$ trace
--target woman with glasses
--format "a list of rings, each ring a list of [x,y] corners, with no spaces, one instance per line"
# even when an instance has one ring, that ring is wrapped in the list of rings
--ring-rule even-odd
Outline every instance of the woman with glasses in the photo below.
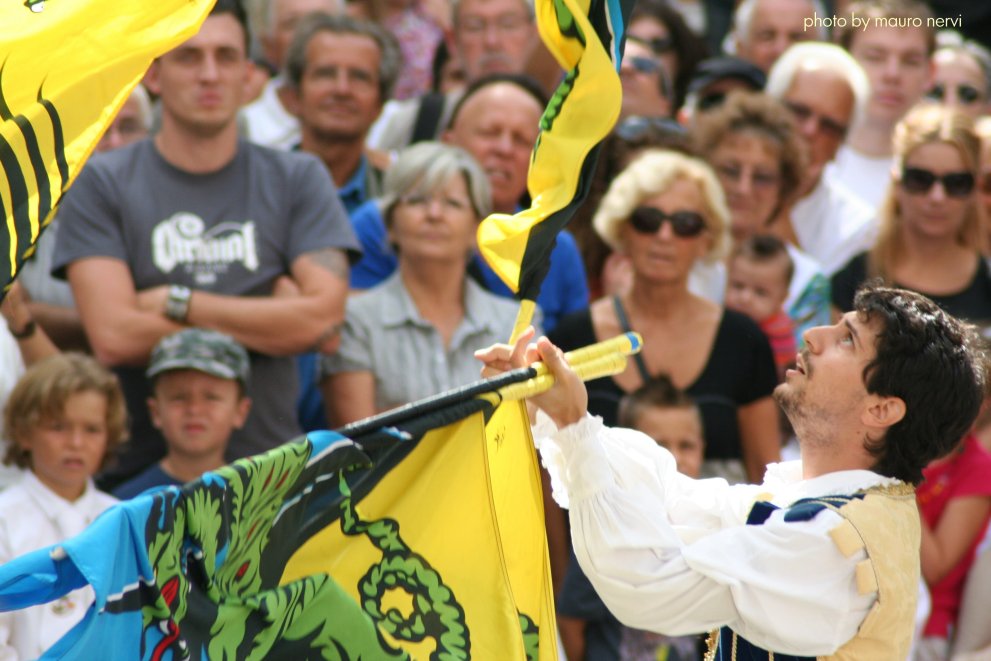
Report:
[[[629,37],[635,38],[648,45],[664,66],[668,80],[673,81],[672,115],[684,102],[690,81],[697,65],[707,56],[707,48],[704,42],[691,31],[678,11],[662,0],[639,0],[632,11],[627,32]]]
[[[802,345],[802,335],[806,329],[830,323],[830,298],[829,283],[818,262],[789,240],[793,232],[782,229],[781,224],[789,222],[779,213],[798,193],[806,159],[790,113],[781,103],[763,94],[736,92],[731,94],[720,108],[700,117],[692,131],[696,150],[714,169],[726,195],[730,213],[730,230],[735,243],[759,234],[774,234],[784,241],[795,267],[784,308],[794,323],[796,344]],[[701,263],[696,269],[696,279],[701,282],[716,281],[721,285],[722,279],[700,273],[704,267]],[[722,288],[711,295],[719,296]]]
[[[974,42],[961,41],[942,46],[933,55],[933,76],[932,85],[926,95],[929,99],[951,107],[975,119],[988,111],[991,87],[991,54],[982,46]]]
[[[510,337],[516,313],[516,303],[489,293],[467,276],[467,266],[475,248],[477,224],[492,211],[490,180],[468,153],[457,147],[423,141],[404,150],[385,175],[383,205],[388,237],[398,255],[398,269],[389,279],[364,293],[349,298],[338,353],[321,358],[321,389],[331,425],[342,425],[479,379],[480,364],[472,357],[475,350]]]
[[[777,381],[769,344],[755,323],[689,291],[688,280],[696,261],[716,262],[725,254],[729,243],[729,215],[720,185],[711,169],[700,160],[673,152],[649,150],[631,163],[613,182],[601,202],[592,224],[606,243],[629,259],[633,275],[629,292],[596,300],[589,309],[563,319],[550,336],[554,343],[567,351],[632,329],[644,335],[644,349],[620,375],[589,382],[590,410],[614,425],[618,402],[624,393],[632,392],[658,374],[666,374],[700,404],[707,443],[707,472],[717,471],[735,481],[759,481],[767,463],[778,460],[780,444],[777,429],[777,412],[770,395]]]
[[[569,227],[580,250],[585,267],[591,300],[628,289],[630,278],[628,261],[625,256],[616,254],[594,229],[592,219],[610,184],[623,169],[642,152],[650,148],[667,149],[683,152],[689,152],[689,139],[686,129],[674,120],[666,117],[646,116],[631,116],[619,121],[604,141],[591,180],[589,194],[570,222]]]
[[[983,255],[985,248],[984,212],[976,190],[976,179],[981,170],[981,145],[969,117],[946,106],[927,104],[915,108],[898,124],[894,138],[896,166],[887,195],[879,210],[880,226],[878,238],[871,249],[855,257],[831,279],[833,304],[841,313],[851,309],[854,291],[865,279],[879,277],[891,284],[927,295],[952,315],[977,323],[991,322],[991,274]]]

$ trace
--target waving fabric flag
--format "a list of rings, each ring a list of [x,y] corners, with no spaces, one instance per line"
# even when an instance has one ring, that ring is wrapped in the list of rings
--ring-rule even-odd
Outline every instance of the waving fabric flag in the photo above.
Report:
[[[40,232],[108,125],[154,58],[192,36],[213,5],[211,0],[0,0],[0,188],[0,215],[6,224],[0,244],[0,292],[12,281],[25,258],[31,255]]]
[[[102,658],[111,647],[120,658],[179,659],[323,658],[328,659],[556,659],[553,617],[547,620],[549,604],[530,601],[531,612],[518,611],[504,556],[533,553],[539,561],[547,558],[539,504],[496,503],[489,493],[492,478],[506,482],[505,493],[532,493],[526,470],[492,476],[489,468],[491,456],[511,458],[532,445],[527,426],[514,426],[502,416],[520,416],[519,404],[507,401],[503,413],[496,387],[532,377],[533,369],[515,371],[347,428],[354,441],[334,432],[322,432],[210,473],[182,488],[174,487],[115,505],[78,537],[0,565],[0,611],[51,601],[89,582],[97,597],[86,617],[49,651],[45,658]],[[504,524],[526,532],[507,536],[515,545],[506,549],[499,527]]]
[[[517,323],[517,332],[530,323],[534,301],[549,267],[549,259],[557,234],[568,222],[587,194],[595,164],[598,144],[608,135],[619,115],[622,92],[618,74],[625,35],[624,29],[635,0],[539,0],[535,6],[539,31],[545,44],[567,73],[551,100],[541,119],[541,132],[533,151],[528,176],[528,189],[533,200],[531,207],[514,215],[492,214],[481,223],[478,232],[479,249],[487,262],[524,303]]]

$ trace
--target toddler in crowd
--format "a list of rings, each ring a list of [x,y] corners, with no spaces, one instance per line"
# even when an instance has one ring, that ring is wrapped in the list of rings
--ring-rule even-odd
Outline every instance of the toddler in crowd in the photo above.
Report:
[[[741,241],[734,249],[729,259],[725,304],[726,308],[745,314],[758,324],[770,342],[780,379],[783,379],[785,369],[794,362],[797,350],[794,334],[794,324],[783,308],[789,289],[794,267],[785,245],[780,239],[767,235],[756,235]]]
[[[97,490],[92,480],[126,436],[127,427],[125,402],[116,377],[86,355],[68,353],[49,356],[30,367],[12,390],[3,412],[4,434],[10,443],[3,461],[25,469],[19,481],[0,493],[0,563],[77,535],[116,500]],[[0,613],[0,659],[30,659],[37,658],[83,618],[95,595],[88,585],[53,602],[13,612]]]
[[[245,393],[250,368],[248,355],[244,347],[228,336],[214,331],[190,328],[163,338],[153,350],[146,374],[152,381],[152,396],[147,401],[152,422],[162,433],[168,450],[165,457],[115,490],[114,495],[122,499],[131,498],[151,488],[184,484],[226,464],[225,454],[232,432],[245,424],[252,403]]]
[[[673,454],[679,472],[694,479],[700,477],[705,447],[701,415],[696,405],[689,396],[675,387],[666,375],[659,375],[622,399],[618,411],[618,426],[636,429],[648,435]],[[671,637],[630,628],[623,626],[619,657],[625,661],[651,661],[662,658],[671,661],[699,658],[698,649],[699,638],[692,636]]]

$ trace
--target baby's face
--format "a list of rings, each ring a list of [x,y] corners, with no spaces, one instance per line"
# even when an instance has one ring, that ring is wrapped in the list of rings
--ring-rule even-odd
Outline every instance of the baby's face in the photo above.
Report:
[[[654,439],[657,443],[671,452],[675,459],[678,471],[692,478],[699,477],[704,456],[704,446],[702,426],[697,410],[693,408],[669,408],[651,407],[643,410],[636,418],[636,428]]]
[[[731,260],[725,296],[725,304],[727,308],[745,314],[758,323],[762,322],[781,310],[788,293],[787,266],[783,260],[776,259],[759,263],[743,257],[737,257]]]

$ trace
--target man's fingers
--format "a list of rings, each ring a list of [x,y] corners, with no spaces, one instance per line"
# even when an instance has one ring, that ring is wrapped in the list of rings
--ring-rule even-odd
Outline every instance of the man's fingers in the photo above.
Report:
[[[562,351],[551,343],[546,337],[541,337],[538,341],[536,348],[542,361],[555,376],[559,376],[566,372],[568,368]]]
[[[527,356],[527,348],[535,333],[533,326],[528,326],[519,336],[514,346],[510,360],[513,367],[523,367],[528,365]]]

